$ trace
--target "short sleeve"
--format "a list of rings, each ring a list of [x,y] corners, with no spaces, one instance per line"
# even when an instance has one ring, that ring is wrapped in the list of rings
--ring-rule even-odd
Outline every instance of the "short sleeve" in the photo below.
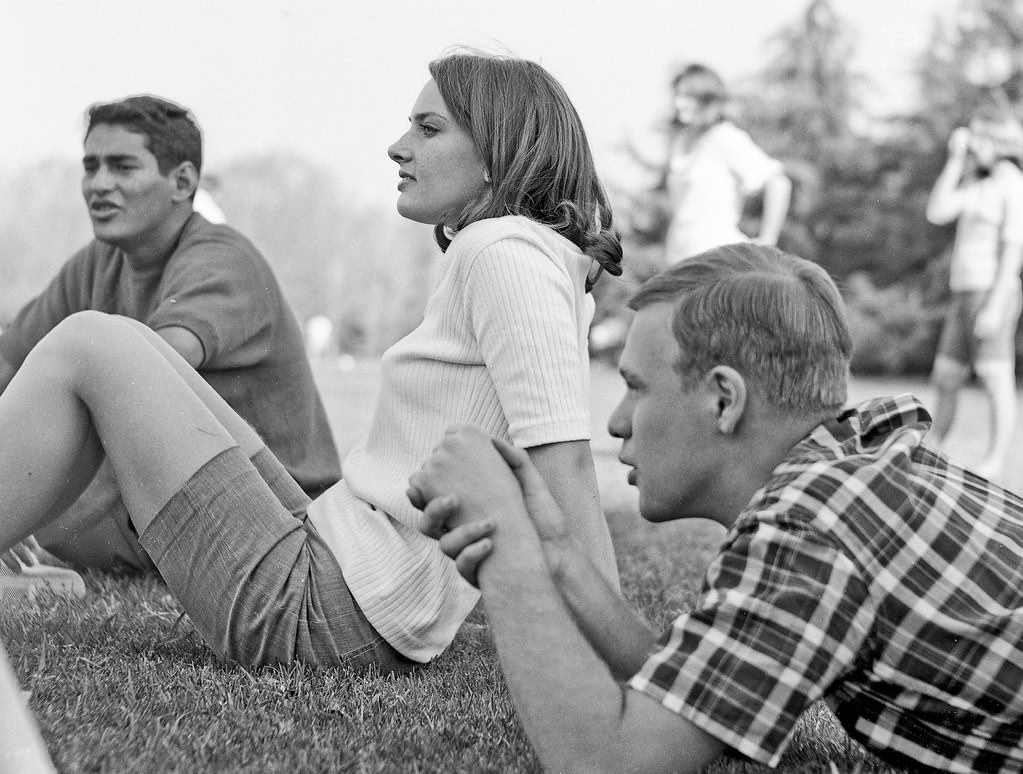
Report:
[[[764,764],[776,765],[789,741],[801,714],[856,663],[875,616],[873,605],[855,565],[825,537],[793,524],[754,523],[731,538],[707,572],[706,587],[695,610],[679,617],[629,686],[648,695],[744,755]]]
[[[469,320],[483,359],[490,371],[513,442],[522,447],[589,438],[587,367],[579,305],[584,302],[564,263],[528,239],[508,236],[484,247],[468,267],[464,291]]]
[[[784,172],[783,164],[763,151],[753,140],[748,133],[731,124],[723,124],[717,133],[715,141],[729,168],[737,178],[744,194],[750,194],[762,189],[769,179]]]
[[[170,260],[165,270],[160,299],[145,322],[155,330],[172,326],[184,327],[198,337],[204,349],[203,369],[217,370],[250,366],[260,362],[271,351],[274,322],[279,318],[281,300],[275,279],[266,264],[253,248],[223,227],[217,227],[213,233],[184,245]]]

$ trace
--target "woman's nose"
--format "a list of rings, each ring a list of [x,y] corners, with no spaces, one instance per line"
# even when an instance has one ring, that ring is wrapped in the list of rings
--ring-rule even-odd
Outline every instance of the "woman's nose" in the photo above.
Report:
[[[396,163],[400,163],[409,160],[410,156],[405,142],[405,134],[389,146],[387,152],[390,159]]]

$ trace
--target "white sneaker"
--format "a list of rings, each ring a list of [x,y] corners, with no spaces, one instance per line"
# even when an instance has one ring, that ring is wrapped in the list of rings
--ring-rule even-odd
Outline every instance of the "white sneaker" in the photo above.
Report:
[[[84,596],[85,591],[84,579],[75,570],[44,565],[36,565],[24,568],[20,573],[16,573],[4,564],[0,563],[0,603],[7,603],[26,598],[33,601],[37,592],[41,590],[48,591],[59,595],[76,596]]]

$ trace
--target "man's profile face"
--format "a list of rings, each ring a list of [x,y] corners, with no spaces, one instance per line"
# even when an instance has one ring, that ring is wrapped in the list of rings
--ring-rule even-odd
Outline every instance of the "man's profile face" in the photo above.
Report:
[[[669,303],[656,303],[642,309],[634,316],[619,364],[619,370],[626,384],[626,393],[609,420],[609,433],[623,440],[619,459],[630,468],[629,483],[639,487],[639,510],[645,519],[655,522],[681,518],[707,516],[714,499],[714,473],[715,399],[703,380],[691,390],[684,390],[681,377],[674,367],[679,348],[670,328],[675,309]]]
[[[173,170],[166,175],[160,173],[156,157],[147,149],[144,135],[130,131],[122,125],[98,124],[88,132],[84,145],[82,190],[97,239],[127,250],[146,246],[147,240],[157,234],[173,210],[175,187]]]

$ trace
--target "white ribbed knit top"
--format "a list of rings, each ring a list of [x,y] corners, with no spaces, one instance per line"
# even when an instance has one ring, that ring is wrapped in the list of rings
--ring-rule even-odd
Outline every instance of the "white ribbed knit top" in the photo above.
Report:
[[[452,562],[416,528],[420,514],[406,499],[409,474],[417,470],[450,424],[473,423],[522,447],[590,438],[587,334],[594,303],[583,287],[591,259],[557,233],[524,217],[510,216],[474,222],[457,234],[445,254],[437,284],[426,305],[423,322],[383,355],[378,403],[367,438],[353,449],[343,463],[343,480],[319,497],[309,508],[309,519],[337,556],[351,592],[372,625],[396,649],[413,660],[425,662],[444,651],[478,598],[478,592],[459,577]]]

